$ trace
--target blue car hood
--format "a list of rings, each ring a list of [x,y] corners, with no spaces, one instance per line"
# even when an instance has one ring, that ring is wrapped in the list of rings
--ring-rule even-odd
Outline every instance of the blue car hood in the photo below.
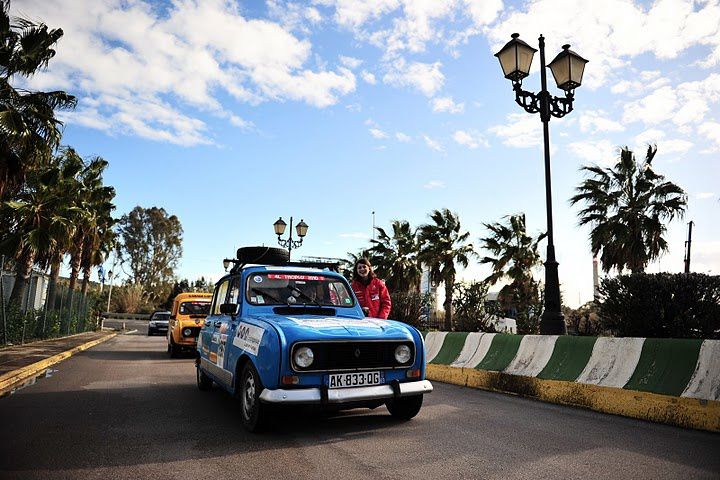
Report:
[[[349,339],[356,340],[365,339],[369,340],[386,339],[404,339],[413,340],[408,326],[400,322],[370,318],[355,319],[351,318],[321,316],[315,315],[286,315],[268,314],[266,315],[253,315],[249,317],[271,323],[282,331],[288,340],[292,341],[301,340],[326,340]]]

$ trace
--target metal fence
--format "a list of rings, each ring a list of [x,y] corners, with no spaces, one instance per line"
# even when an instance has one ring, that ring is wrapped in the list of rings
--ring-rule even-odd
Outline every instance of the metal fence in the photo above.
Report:
[[[31,309],[23,310],[16,305],[0,302],[0,315],[2,323],[0,325],[0,339],[2,345],[17,344],[22,344],[30,341],[65,336],[95,330],[97,326],[97,318],[86,297],[77,291],[70,291],[67,286],[58,285],[57,296],[54,306],[46,304],[40,309]]]

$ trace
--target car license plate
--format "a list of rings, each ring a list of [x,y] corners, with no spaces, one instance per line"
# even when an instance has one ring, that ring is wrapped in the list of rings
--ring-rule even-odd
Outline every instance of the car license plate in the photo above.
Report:
[[[329,374],[328,387],[331,388],[343,388],[376,385],[382,384],[384,381],[383,377],[379,371],[372,372],[347,373],[341,374]]]

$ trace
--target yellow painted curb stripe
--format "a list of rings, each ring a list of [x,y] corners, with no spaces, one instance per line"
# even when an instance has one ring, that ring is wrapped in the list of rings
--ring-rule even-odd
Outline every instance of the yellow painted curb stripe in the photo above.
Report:
[[[427,365],[427,379],[468,387],[514,394],[553,403],[582,407],[596,411],[672,425],[716,432],[720,432],[720,401],[704,400],[663,395],[652,393],[564,381],[546,380],[530,377],[510,375],[499,372],[453,367],[442,365]]]
[[[40,361],[5,374],[0,377],[0,394],[4,394],[19,384],[32,377],[37,375],[44,370],[53,365],[58,363],[74,354],[90,348],[104,342],[117,335],[117,333],[113,333],[95,340],[83,344],[66,351]]]

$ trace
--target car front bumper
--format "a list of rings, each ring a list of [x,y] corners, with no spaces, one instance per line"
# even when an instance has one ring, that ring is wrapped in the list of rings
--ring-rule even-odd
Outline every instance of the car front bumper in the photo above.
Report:
[[[389,399],[430,393],[434,390],[431,382],[427,380],[397,383],[394,386],[390,384],[360,387],[333,389],[308,388],[304,389],[278,389],[274,390],[264,389],[260,395],[260,400],[267,403],[280,404],[340,404],[360,401]],[[328,394],[325,400],[324,393],[323,389]]]

